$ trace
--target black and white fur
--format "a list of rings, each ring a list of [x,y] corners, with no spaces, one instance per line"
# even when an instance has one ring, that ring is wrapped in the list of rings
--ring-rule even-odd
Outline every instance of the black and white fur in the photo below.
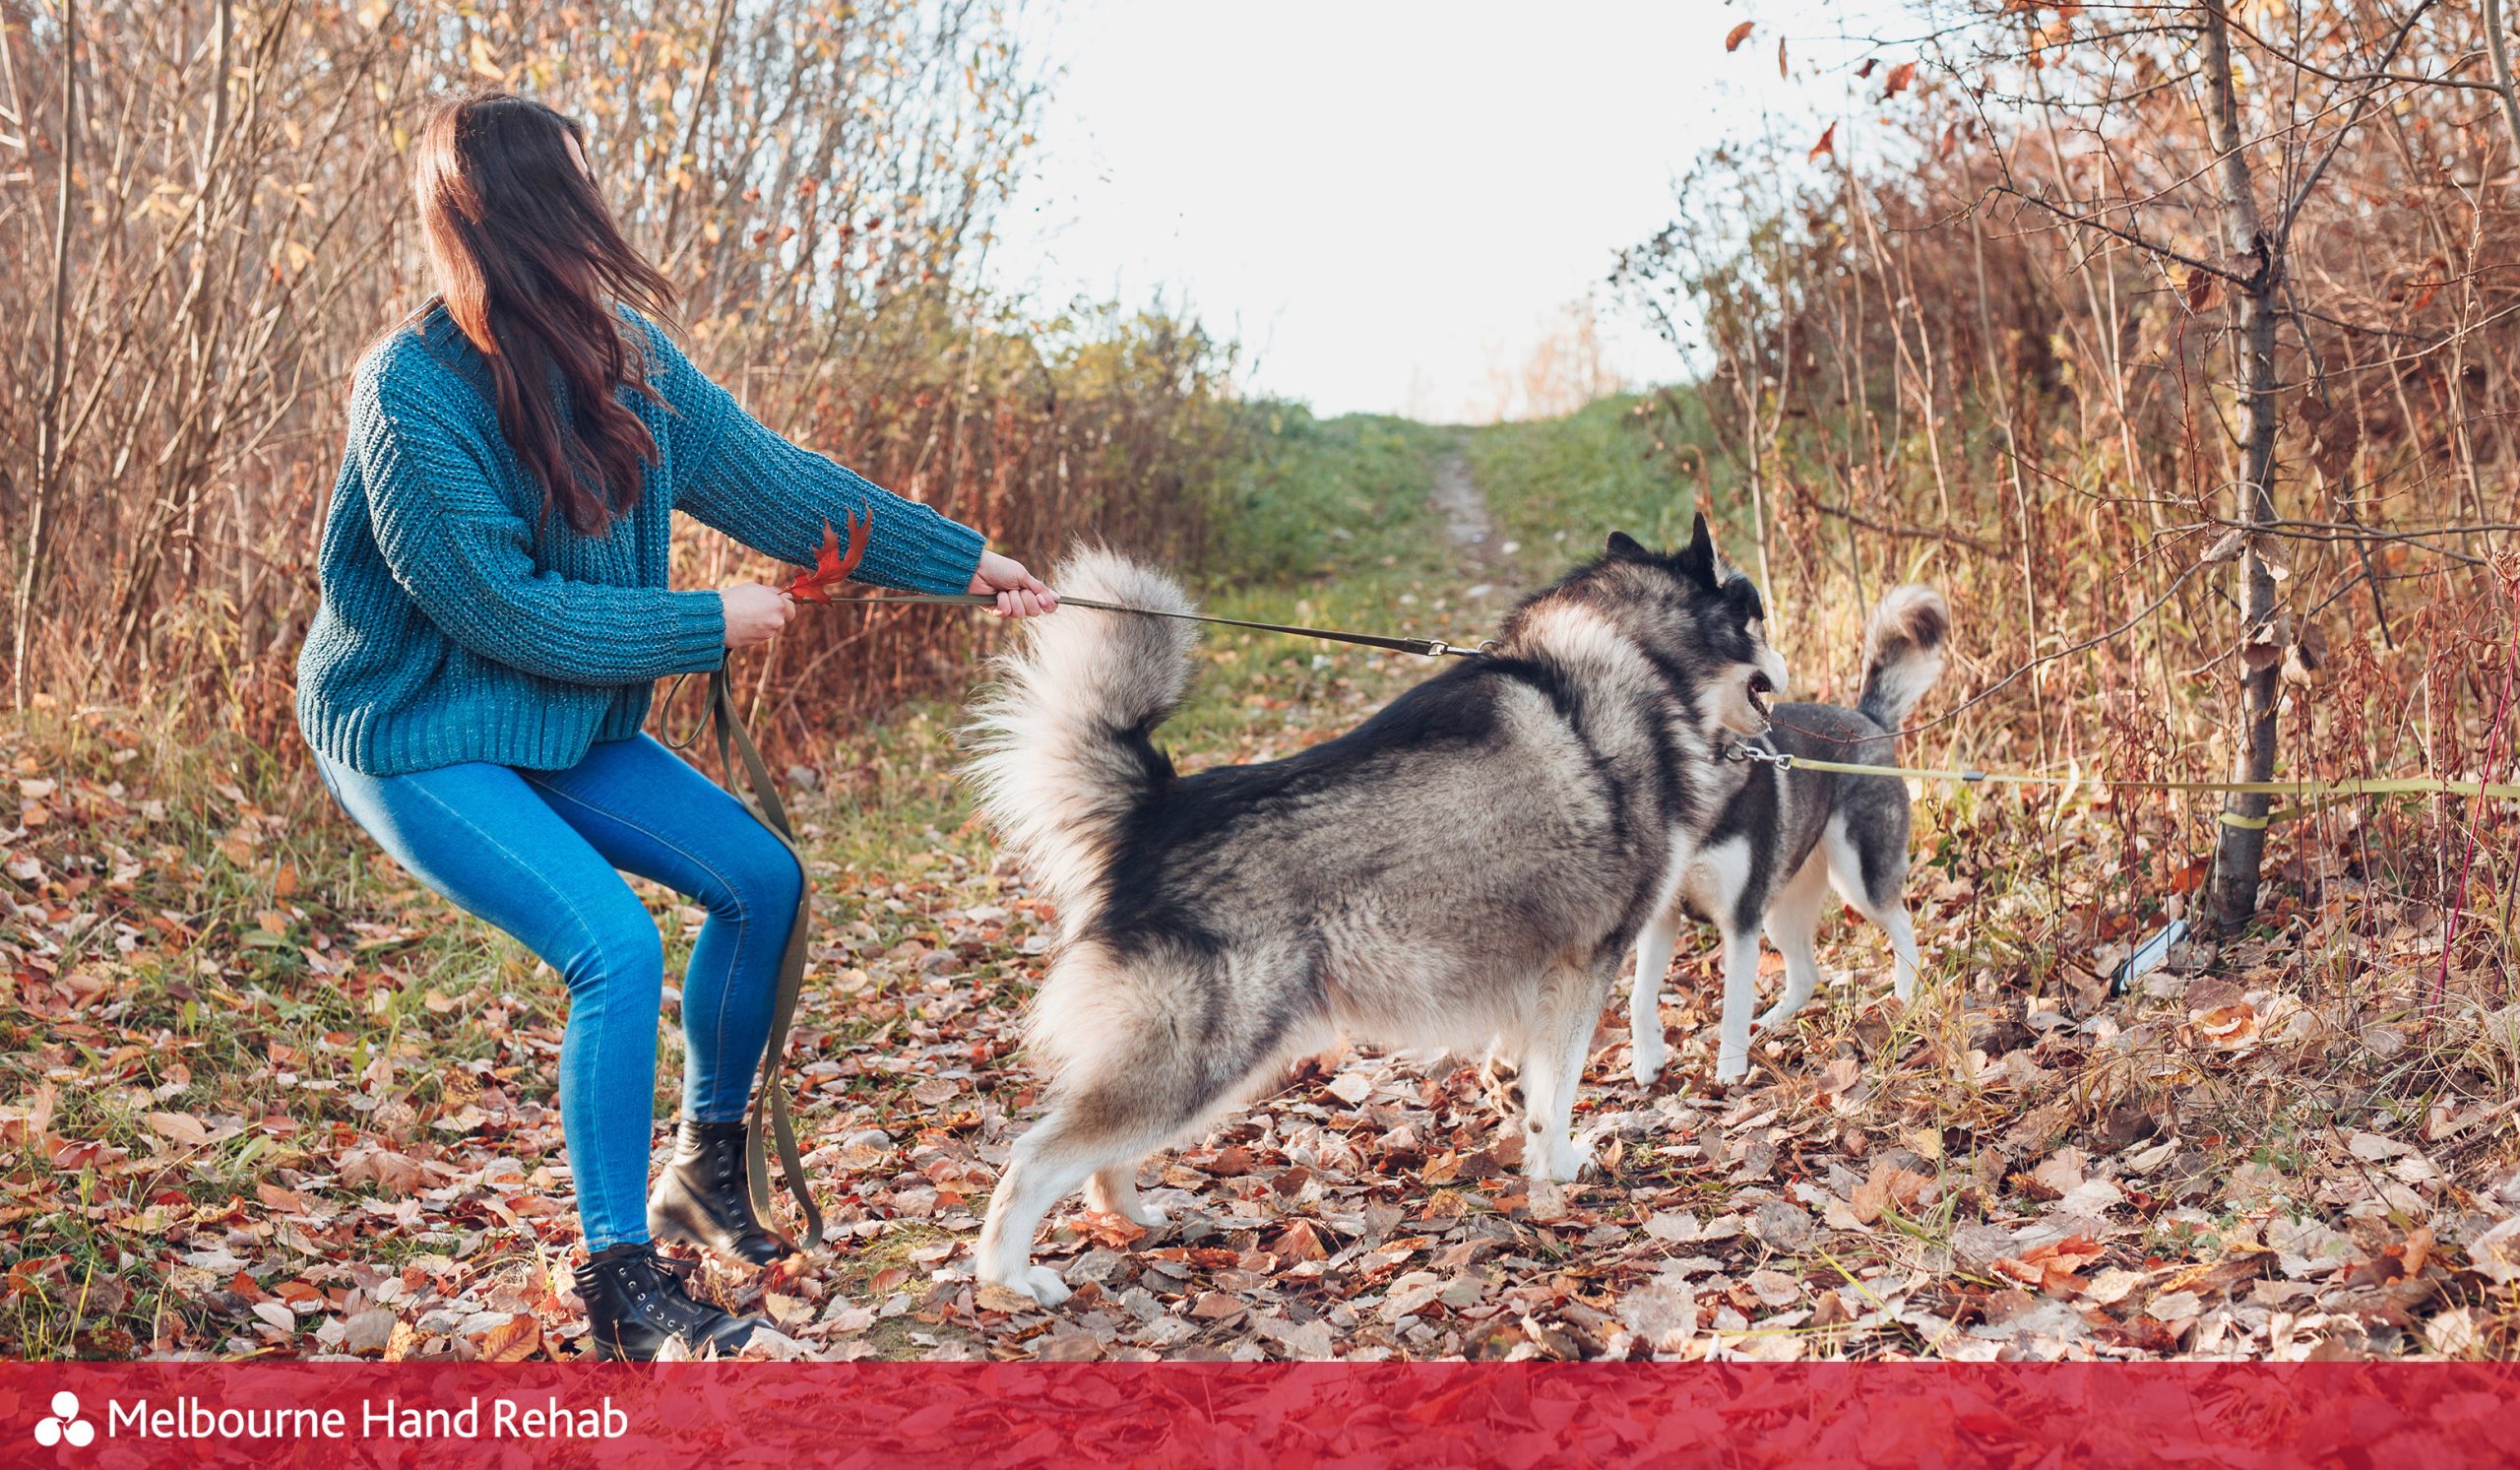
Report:
[[[1026,624],[976,723],[972,773],[983,811],[1056,905],[1062,937],[1029,1020],[1030,1052],[1051,1076],[1047,1113],[1014,1144],[976,1248],[977,1276],[1052,1304],[1069,1294],[1055,1271],[1030,1264],[1031,1242],[1047,1209],[1081,1185],[1093,1207],[1154,1223],[1135,1186],[1138,1163],[1279,1077],[1287,1063],[1343,1036],[1401,1049],[1497,1045],[1521,1067],[1527,1173],[1537,1182],[1571,1181],[1585,1161],[1571,1139],[1571,1114],[1592,1035],[1640,927],[1670,905],[1689,834],[1715,812],[1716,741],[1767,730],[1766,693],[1786,682],[1755,588],[1718,561],[1702,519],[1687,550],[1663,555],[1615,535],[1606,553],[1518,606],[1487,655],[1455,663],[1348,734],[1281,761],[1179,775],[1150,737],[1185,694],[1195,634],[1183,621],[1067,607]],[[1187,610],[1182,590],[1160,573],[1101,550],[1072,558],[1052,579],[1065,593],[1139,607]]]
[[[1893,954],[1895,994],[1903,1003],[1912,997],[1919,973],[1917,945],[1903,897],[1911,828],[1909,794],[1901,778],[1846,775],[1744,762],[1725,766],[1732,791],[1717,819],[1697,835],[1674,898],[1640,932],[1631,1003],[1632,1066],[1636,1082],[1650,1086],[1669,1057],[1658,998],[1681,922],[1692,916],[1713,921],[1722,932],[1724,989],[1716,1079],[1729,1084],[1746,1073],[1762,928],[1786,960],[1785,991],[1754,1024],[1762,1032],[1782,1024],[1809,1000],[1819,981],[1813,941],[1832,890],[1886,932]],[[1849,763],[1890,764],[1897,731],[1942,671],[1950,618],[1944,600],[1929,588],[1903,585],[1885,596],[1866,625],[1862,685],[1856,709],[1794,702],[1777,707],[1773,731],[1747,743],[1769,751]]]

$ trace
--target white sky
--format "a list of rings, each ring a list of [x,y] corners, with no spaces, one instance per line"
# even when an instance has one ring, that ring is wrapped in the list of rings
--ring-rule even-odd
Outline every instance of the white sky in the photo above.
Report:
[[[1832,37],[1889,1],[1595,0],[1547,5],[1364,0],[1229,5],[1194,0],[1067,0],[1025,19],[1036,52],[1062,65],[1040,122],[1031,174],[1001,221],[993,276],[1053,305],[1080,297],[1142,304],[1158,294],[1244,343],[1250,388],[1309,402],[1318,412],[1385,411],[1442,419],[1491,415],[1495,371],[1519,368],[1563,311],[1607,276],[1617,249],[1645,238],[1672,218],[1672,177],[1697,154],[1729,136],[1808,141],[1846,104],[1844,66],[1806,78],[1811,63],[1848,55]],[[1651,334],[1604,313],[1604,341],[1611,368],[1638,384],[1677,376],[1677,360]],[[1744,18],[1758,27],[1735,54],[1723,51],[1724,34]],[[1778,37],[1789,36],[1796,80],[1779,81]]]

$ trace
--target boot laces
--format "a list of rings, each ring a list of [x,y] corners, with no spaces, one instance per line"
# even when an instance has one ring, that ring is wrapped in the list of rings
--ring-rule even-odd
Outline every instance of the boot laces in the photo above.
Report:
[[[743,1155],[741,1139],[724,1138],[714,1141],[712,1146],[718,1154],[713,1204],[723,1220],[742,1226],[738,1234],[745,1240],[770,1234],[753,1214],[749,1183],[748,1161]]]
[[[637,1253],[613,1258],[603,1262],[629,1291],[634,1301],[645,1307],[667,1295],[689,1298],[682,1286],[697,1270],[697,1264],[662,1254],[650,1243]]]

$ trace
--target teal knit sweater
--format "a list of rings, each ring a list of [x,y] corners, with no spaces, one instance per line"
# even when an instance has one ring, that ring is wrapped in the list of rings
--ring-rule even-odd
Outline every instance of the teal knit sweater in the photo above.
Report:
[[[596,538],[576,534],[557,512],[541,514],[542,488],[506,445],[478,353],[441,308],[381,344],[358,366],[348,410],[348,443],[326,519],[319,555],[321,605],[297,664],[299,725],[314,749],[353,770],[382,777],[476,760],[539,770],[572,767],[595,742],[629,738],[641,730],[658,677],[719,669],[726,653],[718,593],[667,589],[671,513],[677,508],[783,562],[812,565],[827,524],[840,528],[853,510],[871,513],[874,530],[856,579],[901,590],[959,594],[970,586],[983,543],[979,535],[772,433],[693,366],[656,325],[624,311],[646,348],[646,372],[663,405],[624,387],[620,400],[640,415],[658,445],[638,507]]]

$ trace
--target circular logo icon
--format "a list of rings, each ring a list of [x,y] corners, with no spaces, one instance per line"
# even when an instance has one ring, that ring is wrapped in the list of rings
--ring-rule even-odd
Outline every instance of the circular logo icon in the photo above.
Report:
[[[55,1394],[51,1401],[52,1416],[39,1421],[34,1430],[34,1437],[40,1444],[49,1447],[65,1443],[75,1447],[87,1447],[94,1438],[94,1426],[81,1417],[79,1401],[75,1393],[66,1390]]]

